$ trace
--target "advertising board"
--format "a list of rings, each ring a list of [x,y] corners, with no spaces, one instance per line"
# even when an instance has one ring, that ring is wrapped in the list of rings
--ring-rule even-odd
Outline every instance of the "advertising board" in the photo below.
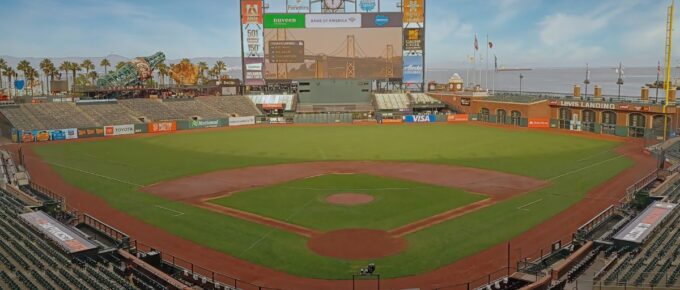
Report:
[[[460,104],[463,106],[470,106],[471,104],[471,99],[467,97],[462,97],[460,101]]]
[[[57,141],[62,140],[66,140],[77,139],[78,137],[78,133],[77,129],[73,128],[69,128],[71,129],[60,129],[50,130],[50,140]]]
[[[243,24],[262,24],[263,20],[262,18],[263,14],[263,4],[262,0],[242,0],[241,5],[241,9],[242,9],[241,13],[242,17],[241,22]]]
[[[406,28],[403,30],[404,36],[404,45],[403,49],[405,50],[418,51],[422,51],[424,48],[424,40],[423,42],[424,28]]]
[[[36,211],[19,215],[20,218],[35,229],[67,251],[69,253],[76,253],[96,249],[97,247],[93,244],[68,228],[42,211]]]
[[[245,81],[243,82],[247,85],[256,86],[265,84],[264,71],[264,58],[245,58],[244,63],[245,67],[244,72]]]
[[[104,131],[103,127],[94,127],[92,128],[79,128],[78,130],[78,134],[79,138],[104,137]]]
[[[363,12],[376,12],[378,7],[377,2],[378,0],[359,0],[359,9]]]
[[[550,128],[550,120],[547,118],[529,118],[528,121],[528,128]]]
[[[152,133],[171,132],[176,131],[176,122],[174,121],[167,121],[163,122],[159,122],[149,123],[148,126],[148,133]]]
[[[269,29],[296,29],[305,28],[305,24],[306,20],[305,14],[293,14],[274,13],[270,14],[264,14],[264,28]]]
[[[421,27],[424,22],[425,17],[424,12],[424,0],[403,0],[403,13],[404,11],[403,19],[404,25],[408,27],[408,24],[417,24]]]
[[[402,13],[394,12],[387,13],[365,13],[361,14],[361,28],[372,28],[395,27],[403,27],[403,21]]]
[[[203,128],[215,128],[220,126],[220,124],[219,120],[215,119],[216,120],[192,120],[189,125],[190,129]]]
[[[305,50],[304,41],[292,40],[290,41],[272,41],[268,42],[269,48],[269,55],[268,53],[270,63],[303,63],[304,61]]]
[[[466,122],[470,119],[469,118],[468,114],[451,114],[447,116],[447,121],[450,122],[454,123],[457,122]]]
[[[381,123],[386,124],[399,124],[403,122],[403,120],[401,119],[382,119]]]
[[[228,119],[228,122],[229,126],[237,126],[250,125],[254,125],[255,123],[255,116],[248,116],[244,117],[232,117]]]
[[[403,83],[408,84],[416,84],[423,83],[424,77],[423,55],[405,55],[404,58],[403,79]]]
[[[309,13],[310,11],[310,2],[307,0],[287,0],[286,7],[286,11],[289,13]]]
[[[362,24],[362,16],[359,14],[307,14],[305,18],[305,26],[303,27],[310,28],[361,28]]]
[[[405,116],[405,122],[410,123],[429,123],[436,122],[436,115],[407,115],[409,116]]]
[[[243,43],[243,49],[244,57],[254,58],[263,57],[264,55],[264,34],[263,29],[261,24],[246,24],[242,26],[244,42]]]
[[[130,125],[126,125],[106,126],[104,128],[104,135],[107,136],[130,135],[135,133],[135,128],[133,124],[128,124]]]

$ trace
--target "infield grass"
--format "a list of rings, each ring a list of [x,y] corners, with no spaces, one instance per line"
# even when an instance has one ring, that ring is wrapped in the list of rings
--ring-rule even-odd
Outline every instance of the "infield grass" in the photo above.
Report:
[[[375,260],[383,277],[398,277],[427,272],[506,241],[537,225],[581,200],[587,192],[632,165],[632,161],[615,153],[616,142],[561,135],[539,131],[513,130],[465,124],[459,125],[368,126],[295,127],[244,128],[144,137],[111,139],[88,142],[47,144],[33,147],[65,180],[104,199],[113,207],[178,236],[252,262],[299,276],[329,279],[345,279],[368,261],[349,261],[317,256],[306,247],[306,239],[294,234],[197,208],[183,203],[170,201],[141,191],[141,187],[165,180],[223,169],[261,165],[326,160],[382,160],[449,164],[494,170],[549,180],[551,185],[406,236],[409,243],[408,249],[396,255]],[[410,206],[405,202],[402,207],[392,209],[395,215]]]
[[[388,178],[359,174],[329,174],[316,177],[301,179],[273,186],[238,192],[232,195],[210,201],[216,204],[258,214],[313,229],[325,231],[354,228],[388,230],[487,198],[482,195],[469,193],[456,189]],[[338,193],[356,193],[374,196],[374,201],[366,204],[349,206],[331,204],[325,201],[326,197]]]

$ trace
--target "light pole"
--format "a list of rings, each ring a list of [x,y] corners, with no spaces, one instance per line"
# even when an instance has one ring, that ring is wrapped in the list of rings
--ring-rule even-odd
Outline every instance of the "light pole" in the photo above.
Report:
[[[521,97],[522,94],[522,82],[524,77],[522,73],[520,73],[519,78],[519,93]]]
[[[590,73],[589,66],[590,65],[586,64],[586,77],[584,81],[585,87],[585,93],[584,98],[587,99],[588,91],[588,86],[590,83]]]
[[[618,88],[618,96],[619,102],[621,99],[621,87],[624,83],[623,77],[624,77],[623,67],[621,62],[619,65],[619,68],[617,69],[618,73],[618,78],[616,84],[617,82]]]

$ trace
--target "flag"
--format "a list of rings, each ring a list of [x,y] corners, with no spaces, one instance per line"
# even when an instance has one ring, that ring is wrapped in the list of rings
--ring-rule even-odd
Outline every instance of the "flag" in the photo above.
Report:
[[[494,66],[495,70],[498,70],[497,56],[494,54]]]
[[[488,42],[488,45],[490,49],[493,49],[493,45],[494,46],[492,42]]]
[[[475,50],[479,50],[479,45],[477,35],[475,34],[474,44],[474,48]]]
[[[661,72],[661,65],[660,61],[658,62],[657,73],[660,74]]]

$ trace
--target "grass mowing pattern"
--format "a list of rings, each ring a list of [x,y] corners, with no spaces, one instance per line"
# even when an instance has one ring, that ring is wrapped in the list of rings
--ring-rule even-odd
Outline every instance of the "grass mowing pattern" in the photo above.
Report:
[[[278,185],[239,192],[233,195],[210,201],[216,204],[258,214],[317,230],[326,231],[355,228],[388,230],[487,198],[482,195],[472,194],[456,189],[388,178],[357,174],[330,174],[321,176],[297,180]],[[368,204],[349,206],[336,205],[327,203],[324,199],[331,194],[347,192],[372,195],[376,200]]]
[[[368,261],[346,261],[318,256],[306,248],[306,240],[299,236],[146,194],[132,184],[147,185],[163,180],[224,169],[257,165],[326,160],[386,160],[460,165],[500,171],[551,180],[551,186],[512,199],[407,236],[410,248],[397,255],[375,260],[380,266],[382,275],[387,278],[423,273],[453,262],[516,236],[581,200],[586,192],[632,165],[632,161],[613,152],[618,143],[526,130],[510,130],[464,124],[452,125],[240,128],[223,131],[212,131],[137,138],[111,139],[92,142],[50,144],[33,147],[35,151],[54,166],[56,171],[71,183],[106,200],[114,207],[171,233],[240,258],[299,276],[329,279],[345,279]],[[74,169],[95,173],[128,182],[123,183],[78,171]],[[516,208],[541,198],[540,203],[523,210]],[[161,206],[186,213],[180,216],[154,206]]]

